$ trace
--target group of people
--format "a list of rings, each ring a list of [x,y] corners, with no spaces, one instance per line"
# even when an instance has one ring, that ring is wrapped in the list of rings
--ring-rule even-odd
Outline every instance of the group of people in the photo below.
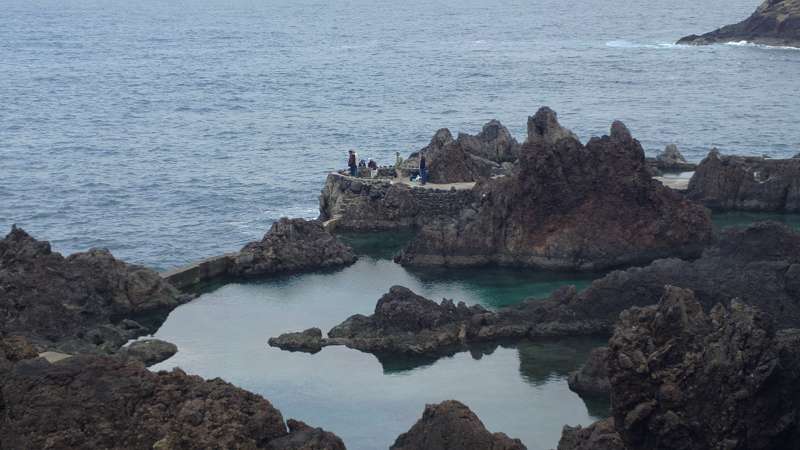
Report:
[[[348,166],[350,176],[358,176],[359,169],[367,168],[370,172],[370,177],[373,178],[378,174],[378,164],[371,158],[367,163],[363,159],[359,161],[357,154],[354,150],[348,150]],[[420,154],[419,167],[419,179],[421,184],[426,184],[428,176],[427,165],[427,161],[424,154]],[[401,157],[399,152],[396,152],[396,158],[395,169],[398,175],[404,159]]]

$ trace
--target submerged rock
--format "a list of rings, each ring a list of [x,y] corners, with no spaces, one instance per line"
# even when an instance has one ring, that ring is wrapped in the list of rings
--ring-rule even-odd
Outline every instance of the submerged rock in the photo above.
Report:
[[[800,212],[800,159],[768,159],[759,157],[727,156],[720,155],[719,151],[714,148],[699,165],[689,184],[687,196],[715,210],[735,210],[789,212]]]
[[[571,373],[568,379],[568,385],[571,390],[581,395],[589,396],[608,395],[610,391],[610,385],[608,377],[607,365],[606,361],[608,353],[608,347],[600,347],[591,351],[586,362],[579,370]]]
[[[681,38],[677,44],[705,45],[709,44],[744,41],[761,44],[779,46],[800,46],[800,0],[765,0],[750,17],[739,23],[726,26],[702,35],[692,35]]]
[[[480,420],[466,405],[454,400],[450,400],[437,404],[426,405],[422,418],[408,431],[400,435],[390,449],[395,450],[522,450],[527,449],[520,440],[510,438],[503,433],[492,433],[488,431]]]
[[[120,349],[115,355],[127,359],[139,361],[146,366],[150,366],[166,360],[176,354],[178,350],[175,344],[157,339],[148,339],[134,342],[127,346]]]
[[[346,266],[355,262],[356,257],[351,248],[343,243],[323,228],[322,223],[316,220],[294,219],[282,218],[273,224],[261,241],[252,242],[243,247],[239,254],[234,257],[229,271],[232,276],[250,277],[324,269]]]
[[[37,241],[20,228],[13,227],[11,231],[0,243],[0,327],[6,333],[24,336],[43,349],[62,349],[67,352],[88,351],[112,352],[129,340],[152,330],[138,323],[163,320],[170,310],[191,298],[180,294],[156,272],[140,266],[128,264],[115,259],[106,249],[95,249],[65,257],[51,250],[50,244],[45,241]]]
[[[614,122],[609,136],[594,138],[585,146],[556,122],[551,110],[542,109],[531,120],[529,140],[522,147],[518,168],[513,175],[480,182],[476,188],[476,203],[458,215],[439,219],[423,226],[418,236],[397,260],[405,265],[475,266],[493,264],[567,270],[597,270],[622,265],[647,262],[659,257],[696,255],[711,236],[711,221],[707,211],[652,179],[647,170],[642,149],[622,123]]]
[[[187,375],[179,369],[167,372],[152,373],[140,364],[109,357],[82,355],[51,364],[41,359],[19,362],[0,379],[0,387],[3,400],[0,404],[0,440],[5,448],[112,448],[143,449],[270,448],[271,443],[288,435],[281,413],[262,397],[235,387],[219,379],[206,381],[199,377]],[[321,449],[337,447],[310,446],[289,448]]]

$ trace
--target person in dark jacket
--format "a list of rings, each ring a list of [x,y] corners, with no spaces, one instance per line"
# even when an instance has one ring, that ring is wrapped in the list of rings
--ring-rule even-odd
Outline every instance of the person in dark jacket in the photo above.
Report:
[[[428,174],[427,171],[427,162],[426,158],[424,154],[421,154],[420,157],[419,167],[421,183],[423,185],[427,183]]]
[[[349,150],[349,155],[348,164],[350,175],[351,176],[356,176],[357,174],[357,157],[354,151],[353,150]]]

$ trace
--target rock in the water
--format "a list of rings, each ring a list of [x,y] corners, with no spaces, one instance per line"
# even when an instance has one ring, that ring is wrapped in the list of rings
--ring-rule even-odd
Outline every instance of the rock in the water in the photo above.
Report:
[[[178,350],[177,345],[158,339],[147,339],[134,342],[127,346],[120,349],[117,353],[118,356],[123,358],[142,362],[146,366],[150,366],[166,360],[176,354]]]
[[[434,405],[426,405],[422,418],[408,431],[400,435],[390,449],[395,450],[522,450],[526,448],[520,440],[510,438],[503,433],[492,433],[488,431],[478,417],[466,405],[454,400],[450,400]]]
[[[616,427],[630,449],[666,450],[671,449],[693,450],[710,449],[750,450],[796,448],[800,432],[797,413],[800,402],[800,386],[795,382],[800,374],[800,349],[797,345],[800,336],[797,331],[783,336],[776,335],[770,321],[755,309],[735,300],[729,308],[719,305],[706,314],[690,290],[670,287],[658,305],[640,309],[634,308],[623,313],[610,341],[609,371],[612,389],[613,414]]]
[[[402,264],[413,265],[475,266],[493,264],[551,269],[597,270],[622,265],[647,262],[660,257],[697,255],[712,236],[710,216],[704,208],[689,201],[652,178],[647,171],[642,148],[622,123],[614,122],[609,136],[594,138],[585,146],[555,122],[555,116],[542,109],[531,121],[529,138],[520,151],[519,166],[514,175],[482,181],[475,188],[476,203],[455,217],[443,218],[423,226],[418,236],[398,259]]]
[[[294,219],[282,218],[272,225],[261,241],[252,242],[243,247],[239,254],[235,256],[230,271],[232,276],[250,277],[324,269],[346,266],[355,262],[356,257],[351,248],[343,243],[323,228],[322,223],[317,220]]]
[[[562,431],[562,436],[558,445],[557,450],[627,450],[619,434],[615,429],[613,418],[598,421],[586,427],[576,426],[578,427],[565,426]]]
[[[130,339],[145,333],[147,329],[131,319],[163,319],[170,310],[189,298],[180,294],[152,270],[116,260],[107,250],[95,249],[65,257],[52,251],[48,242],[36,240],[19,228],[13,227],[11,231],[0,243],[0,328],[7,333],[25,336],[44,349],[64,349],[68,352],[79,351],[114,351]]]
[[[262,397],[235,387],[219,379],[206,381],[199,377],[187,375],[179,369],[168,372],[153,373],[138,364],[111,357],[80,355],[52,364],[41,359],[19,362],[0,379],[0,440],[5,448],[51,448],[55,449],[78,448],[173,449],[237,448],[242,449],[272,448],[270,443],[288,435],[281,413]],[[310,446],[288,448],[322,449],[327,447]]]
[[[759,157],[723,156],[715,149],[701,162],[689,183],[687,196],[713,209],[718,210],[771,211],[780,212],[800,212],[800,159],[768,159]]]
[[[609,394],[610,390],[606,360],[608,353],[608,347],[600,347],[591,351],[586,362],[579,370],[571,373],[568,379],[568,385],[571,390],[581,395],[593,396]]]
[[[289,419],[287,423],[289,430],[289,435],[270,441],[267,447],[268,450],[345,450],[346,448],[342,440],[336,435],[321,428],[315,428],[295,419]]]
[[[270,338],[268,341],[269,346],[277,347],[283,350],[294,351],[301,351],[311,353],[318,353],[322,348],[322,331],[318,328],[310,328],[301,332],[296,332],[286,333],[279,336]]]
[[[765,0],[750,17],[739,23],[726,26],[702,35],[692,35],[681,38],[677,44],[705,45],[709,44],[744,41],[761,44],[777,46],[800,46],[800,0]]]

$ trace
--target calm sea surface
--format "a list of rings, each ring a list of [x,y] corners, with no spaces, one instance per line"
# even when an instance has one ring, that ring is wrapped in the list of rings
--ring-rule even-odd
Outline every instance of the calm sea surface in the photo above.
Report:
[[[746,46],[678,47],[670,44],[681,36],[744,19],[756,6],[758,0],[654,1],[586,0],[578,5],[552,0],[522,1],[348,1],[286,0],[108,1],[0,0],[0,228],[6,230],[15,222],[67,253],[95,246],[109,247],[119,257],[163,269],[233,249],[258,237],[280,216],[315,217],[318,194],[327,171],[343,166],[346,149],[357,148],[362,156],[388,161],[396,150],[406,153],[424,146],[437,127],[474,133],[489,119],[498,118],[523,140],[526,117],[543,104],[558,110],[562,122],[584,138],[606,132],[612,120],[623,119],[650,154],[674,141],[692,161],[700,159],[712,145],[726,152],[789,156],[800,151],[800,51]]]

